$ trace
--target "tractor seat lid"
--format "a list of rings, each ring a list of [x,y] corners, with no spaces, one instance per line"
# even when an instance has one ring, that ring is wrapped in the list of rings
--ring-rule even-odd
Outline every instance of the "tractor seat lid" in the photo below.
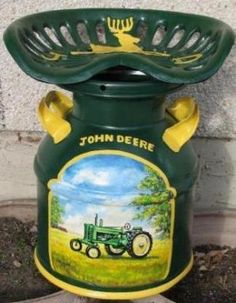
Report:
[[[22,70],[35,79],[46,82],[57,84],[71,84],[84,81],[103,71],[113,67],[122,66],[140,71],[158,80],[170,83],[186,84],[203,81],[213,75],[222,65],[234,42],[234,33],[228,25],[218,20],[204,16],[164,11],[129,9],[76,9],[66,10],[50,11],[27,16],[13,22],[4,33],[4,41],[9,51]]]

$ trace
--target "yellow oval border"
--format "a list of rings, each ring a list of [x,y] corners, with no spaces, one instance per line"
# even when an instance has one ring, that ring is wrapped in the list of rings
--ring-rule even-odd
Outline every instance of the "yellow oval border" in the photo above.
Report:
[[[58,174],[57,178],[49,180],[48,185],[49,190],[48,201],[48,240],[49,256],[50,264],[53,270],[55,270],[53,264],[51,255],[50,242],[50,217],[51,211],[50,206],[50,202],[52,195],[50,188],[55,183],[62,179],[63,174],[68,167],[82,159],[95,155],[119,155],[130,158],[142,163],[151,168],[159,174],[163,179],[166,185],[168,190],[172,191],[174,197],[177,195],[175,188],[171,187],[169,181],[167,177],[162,170],[151,162],[139,156],[135,155],[131,153],[118,150],[97,150],[95,151],[90,151],[76,156],[67,162],[61,169]],[[81,295],[90,296],[90,293],[96,293],[96,295],[90,297],[105,299],[115,299],[117,298],[111,294],[121,295],[122,293],[113,292],[109,292],[91,291],[91,290],[75,286],[59,280],[47,272],[43,267],[35,256],[36,260],[36,264],[40,272],[50,281],[54,284],[66,290],[72,289],[71,292]],[[174,198],[170,200],[171,206],[171,231],[170,235],[171,247],[166,273],[162,280],[166,279],[169,273],[171,264],[173,249],[173,236],[174,232],[175,210],[175,200]],[[172,281],[167,283],[149,290],[143,291],[139,291],[131,292],[132,294],[137,293],[147,292],[155,289],[162,289],[162,286],[166,285]],[[127,299],[132,298],[124,295],[121,299]],[[152,294],[157,294],[164,290],[158,291]],[[109,298],[107,295],[104,297],[102,294],[108,294],[110,294]],[[141,298],[146,295],[142,296],[142,295],[134,298]],[[129,292],[123,292],[122,294],[129,294]],[[175,283],[173,285],[183,278],[181,276],[180,279]],[[97,294],[101,293],[101,297]],[[169,288],[168,285],[165,290]],[[89,294],[84,294],[86,292]],[[186,273],[190,270],[190,268]],[[76,293],[76,289],[78,290]]]

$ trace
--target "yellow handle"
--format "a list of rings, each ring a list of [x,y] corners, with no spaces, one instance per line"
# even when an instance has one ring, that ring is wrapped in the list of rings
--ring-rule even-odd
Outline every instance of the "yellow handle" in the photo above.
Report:
[[[38,117],[44,130],[48,132],[53,138],[55,144],[59,143],[66,137],[70,134],[71,130],[71,126],[69,122],[64,119],[65,115],[70,112],[73,106],[73,101],[68,97],[62,93],[57,91],[50,91],[41,101],[38,108]]]
[[[167,107],[167,112],[176,119],[178,123],[165,130],[162,139],[167,144],[169,148],[175,152],[179,152],[182,146],[192,137],[196,130],[199,123],[200,116],[199,109],[193,98],[189,97],[182,97],[175,100],[173,104],[168,108]]]

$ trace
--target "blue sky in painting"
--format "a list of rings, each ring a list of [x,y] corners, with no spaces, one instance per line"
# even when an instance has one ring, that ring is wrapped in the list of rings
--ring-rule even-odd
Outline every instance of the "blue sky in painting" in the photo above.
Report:
[[[133,198],[139,195],[141,192],[137,187],[141,180],[145,179],[146,173],[144,164],[133,159],[119,155],[112,155],[101,154],[83,158],[66,169],[61,180],[53,184],[51,187],[53,194],[59,197],[60,203],[64,206],[65,212],[63,219],[65,227],[69,230],[82,233],[83,227],[83,223],[93,223],[96,212],[104,221],[105,225],[121,226],[127,222],[132,221],[134,216],[134,208],[129,205]]]

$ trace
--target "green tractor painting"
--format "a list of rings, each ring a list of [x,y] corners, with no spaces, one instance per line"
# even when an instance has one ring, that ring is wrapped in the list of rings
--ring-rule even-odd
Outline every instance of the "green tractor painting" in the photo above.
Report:
[[[83,239],[72,239],[70,242],[70,246],[72,250],[78,252],[82,250],[83,243],[87,246],[86,249],[86,255],[90,258],[95,259],[101,257],[101,251],[98,244],[104,245],[106,250],[107,254],[114,257],[123,255],[126,251],[131,257],[136,258],[143,258],[147,256],[151,250],[153,241],[151,234],[145,231],[140,227],[134,227],[131,229],[130,223],[126,223],[123,227],[103,226],[103,221],[101,218],[98,225],[98,216],[96,213],[95,220],[95,224],[84,224],[84,235]]]

